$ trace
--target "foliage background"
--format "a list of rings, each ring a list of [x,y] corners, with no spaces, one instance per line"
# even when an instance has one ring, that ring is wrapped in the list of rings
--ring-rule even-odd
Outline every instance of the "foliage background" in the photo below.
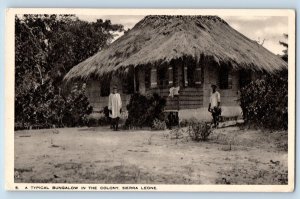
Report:
[[[65,85],[63,79],[66,73],[75,65],[96,53],[110,44],[114,37],[115,33],[123,31],[123,25],[113,24],[108,20],[103,21],[101,18],[95,22],[88,22],[79,20],[75,15],[23,15],[15,17],[15,47],[16,51],[15,70],[15,128],[19,129],[30,128],[47,128],[55,126],[63,127],[66,126],[80,126],[85,124],[84,118],[93,111],[85,95],[85,84],[78,82],[72,82],[71,85]]]
[[[252,82],[241,90],[241,105],[243,112],[244,118],[246,122],[258,125],[258,127],[263,127],[271,129],[287,129],[288,125],[288,75],[287,71],[283,71],[279,73],[274,75],[265,74],[262,79],[259,79],[253,82]]]
[[[258,126],[259,127],[263,127],[271,129],[288,129],[288,70],[279,71],[274,74],[263,73],[263,75],[258,79],[252,82],[248,85],[242,88],[241,89],[241,108],[242,108],[245,121],[249,124],[250,123]],[[281,41],[278,42],[286,48],[283,52],[282,59],[288,63],[288,43]],[[283,35],[288,39],[288,35]]]

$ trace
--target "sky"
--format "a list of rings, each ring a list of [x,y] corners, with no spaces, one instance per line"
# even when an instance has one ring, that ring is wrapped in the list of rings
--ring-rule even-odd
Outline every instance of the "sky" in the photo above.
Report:
[[[261,44],[264,40],[263,46],[275,54],[282,54],[283,46],[279,44],[279,41],[286,41],[282,33],[288,33],[288,17],[272,16],[225,16],[219,16],[222,18],[232,27],[249,38],[257,41]],[[125,30],[130,29],[139,21],[145,17],[141,15],[94,15],[78,15],[79,19],[91,22],[100,19],[109,19],[112,23],[121,24],[124,26]]]

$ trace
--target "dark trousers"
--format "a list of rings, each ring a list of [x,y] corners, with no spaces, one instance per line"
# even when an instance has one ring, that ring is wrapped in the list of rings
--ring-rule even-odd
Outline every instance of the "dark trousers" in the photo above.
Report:
[[[221,109],[216,107],[213,108],[211,114],[212,112],[213,122],[216,127],[219,123],[219,118],[221,114]]]
[[[119,117],[115,118],[111,118],[111,123],[113,130],[118,130]]]

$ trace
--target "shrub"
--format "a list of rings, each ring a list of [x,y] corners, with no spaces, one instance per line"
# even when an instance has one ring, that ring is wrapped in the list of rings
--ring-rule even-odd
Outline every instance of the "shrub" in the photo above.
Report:
[[[183,138],[185,133],[183,129],[181,128],[176,128],[174,129],[173,129],[170,131],[170,135],[171,139],[179,139]]]
[[[105,106],[103,109],[103,113],[105,116],[105,117],[109,118],[109,111],[108,106]]]
[[[165,130],[167,128],[166,123],[165,121],[162,121],[158,119],[154,119],[152,127],[153,130]]]
[[[260,79],[252,82],[248,85],[241,89],[241,107],[243,111],[243,115],[246,122],[254,124],[260,126],[273,129],[287,129],[288,121],[288,74],[287,70],[273,75],[266,74]]]
[[[103,116],[99,118],[95,118],[91,117],[86,118],[85,123],[88,127],[104,126],[110,125],[111,121],[110,123],[110,118],[108,118],[104,116]]]
[[[178,113],[173,112],[169,112],[166,119],[166,124],[169,129],[170,129],[174,126],[178,126],[179,119],[178,114]]]
[[[183,127],[187,127],[191,124],[198,122],[198,120],[196,118],[192,117],[193,118],[185,119],[181,120],[180,122],[180,126]]]
[[[80,87],[74,86],[71,92],[64,96],[59,92],[61,91],[55,89],[52,81],[48,80],[43,84],[40,85],[35,88],[29,90],[28,92],[18,96],[15,100],[15,122],[16,126],[15,129],[34,128],[49,128],[53,126],[59,127],[70,126],[82,126],[86,124],[86,116],[92,112],[92,108],[89,103],[87,98],[85,95],[85,87]]]
[[[75,86],[68,95],[65,100],[65,106],[64,108],[62,121],[64,125],[69,126],[81,126],[85,125],[84,117],[92,113],[92,107],[91,107],[87,98],[85,95],[85,87],[81,87]]]
[[[163,109],[164,109],[166,102],[166,100],[155,93],[151,96],[147,96],[147,97],[138,93],[134,93],[131,97],[129,104],[127,106],[128,113],[128,117],[125,123],[127,127],[133,126],[142,127],[152,127],[154,120],[157,119],[163,121],[164,119]]]
[[[109,111],[108,106],[105,106],[102,111],[102,115],[99,119],[98,121],[98,125],[103,126],[110,125],[111,123],[111,118],[109,116]]]
[[[190,123],[187,129],[187,131],[191,139],[198,142],[201,141],[206,141],[208,137],[212,132],[210,125],[204,122],[193,122],[195,123]]]
[[[86,118],[85,122],[88,127],[95,127],[99,125],[99,123],[98,119],[90,117],[88,118]]]

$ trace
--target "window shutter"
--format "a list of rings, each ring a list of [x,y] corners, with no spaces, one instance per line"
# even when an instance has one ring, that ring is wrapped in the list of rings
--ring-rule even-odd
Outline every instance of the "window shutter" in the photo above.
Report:
[[[196,67],[195,72],[194,78],[196,87],[197,87],[201,86],[202,82],[201,81],[201,67]]]
[[[151,88],[156,88],[157,86],[157,69],[155,68],[151,68],[151,72],[150,76],[151,82]]]
[[[179,83],[178,65],[174,65],[173,68],[173,86],[175,87],[176,86],[180,86]]]
[[[219,88],[222,89],[231,89],[232,87],[232,76],[231,72],[232,73],[230,69],[229,68],[224,66],[223,68],[222,66],[219,72]]]
[[[100,87],[98,88],[100,91],[100,95],[101,97],[105,96],[109,96],[110,92],[111,87],[110,89],[111,79],[109,78],[107,78],[101,81],[100,82]]]
[[[232,89],[232,76],[229,70],[228,79],[228,89]]]
[[[188,82],[187,71],[188,70],[187,66],[184,66],[184,87],[187,87],[188,86]]]
[[[145,70],[145,85],[146,89],[149,89],[151,85],[151,69],[147,68]]]
[[[173,68],[171,65],[168,69],[168,70],[169,75],[168,73],[169,84],[171,86],[173,86]]]

